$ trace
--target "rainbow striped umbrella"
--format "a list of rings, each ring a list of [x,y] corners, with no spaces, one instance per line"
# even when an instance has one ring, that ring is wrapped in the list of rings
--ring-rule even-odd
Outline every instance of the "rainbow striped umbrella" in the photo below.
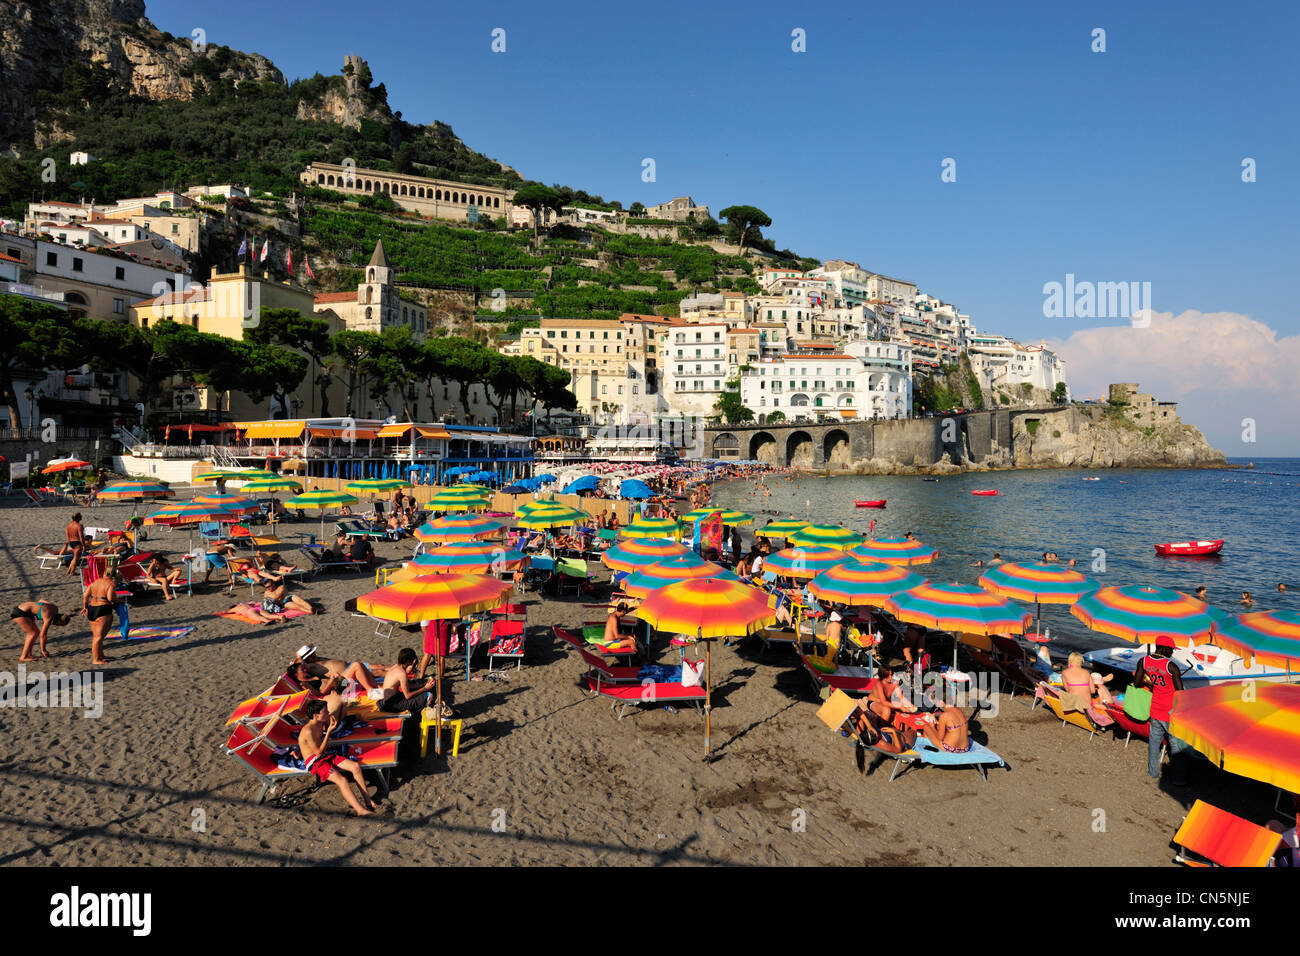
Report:
[[[474,574],[422,575],[375,590],[356,599],[359,612],[384,620],[410,624],[428,620],[463,618],[470,614],[495,608],[505,601],[513,591],[513,584],[488,575]]]
[[[1002,597],[1035,603],[1035,630],[1041,630],[1041,604],[1072,604],[1099,589],[1101,585],[1087,576],[1063,566],[1042,562],[1025,563],[1005,563],[989,569],[977,580],[980,586]]]
[[[108,485],[98,493],[98,498],[106,500],[116,500],[154,498],[165,498],[174,496],[175,492],[159,482],[147,480],[137,481],[123,480]]]
[[[814,524],[792,533],[787,537],[788,543],[806,546],[811,545],[830,547],[843,550],[863,543],[863,535],[841,526],[833,525],[818,525]]]
[[[638,617],[660,631],[697,636],[704,639],[747,636],[773,623],[777,615],[769,605],[768,594],[739,582],[710,577],[682,581],[664,586],[650,593],[636,611]],[[706,644],[705,672],[706,754],[711,750],[711,641]]]
[[[402,569],[408,573],[404,577],[442,572],[493,574],[515,570],[527,557],[520,551],[505,548],[501,545],[471,541],[446,544],[433,551],[418,555]]]
[[[1020,610],[1008,601],[979,587],[968,585],[926,582],[886,600],[881,606],[900,621],[958,633],[983,635],[1002,634],[1022,634],[1032,621],[1031,614]]]
[[[707,518],[716,513],[720,513],[723,525],[731,526],[751,524],[753,520],[753,515],[735,510],[700,508],[684,514],[681,518],[682,522],[688,522],[692,524],[700,519]]]
[[[645,517],[638,514],[633,519],[622,531],[623,536],[629,538],[658,538],[675,537],[679,530],[679,523],[670,518],[664,517]]]
[[[218,505],[235,514],[245,514],[261,510],[260,504],[241,495],[228,493],[224,494],[213,493],[194,496],[192,500],[197,503],[209,505]]]
[[[1300,685],[1254,682],[1246,686],[1233,682],[1224,686],[1210,686],[1175,693],[1169,731],[1227,771],[1261,781],[1294,793],[1300,792]]]
[[[622,591],[633,598],[645,598],[652,592],[675,582],[708,578],[718,578],[731,581],[740,581],[737,576],[720,565],[700,559],[692,553],[650,565],[628,576],[622,583]]]
[[[245,495],[252,494],[283,491],[298,493],[303,490],[303,485],[296,480],[283,477],[276,476],[268,478],[258,478],[245,483],[240,490]]]
[[[168,524],[172,525],[216,521],[236,521],[238,516],[233,512],[220,505],[212,505],[189,501],[169,504],[143,519],[146,524]]]
[[[349,482],[346,488],[349,493],[378,493],[412,487],[410,483],[400,479],[392,478],[390,479],[365,479]]]
[[[1162,635],[1169,635],[1181,646],[1210,638],[1213,623],[1228,619],[1227,614],[1181,592],[1149,586],[1129,585],[1103,588],[1081,599],[1071,607],[1071,613],[1093,630],[1136,643],[1147,643]]]
[[[868,540],[850,549],[848,553],[853,557],[863,561],[877,561],[892,564],[909,565],[933,562],[938,555],[938,549],[905,537],[887,537]]]
[[[755,529],[755,534],[760,536],[786,538],[791,534],[810,526],[811,522],[791,518],[774,521],[763,527]]]
[[[1262,665],[1285,668],[1289,674],[1293,665],[1300,661],[1300,613],[1292,611],[1254,612],[1241,614],[1226,620],[1217,620],[1212,624],[1213,634],[1212,639],[1215,644],[1240,655],[1249,662],[1253,661]]]
[[[806,589],[817,598],[851,606],[869,606],[880,607],[888,599],[899,593],[926,583],[926,579],[899,566],[876,562],[863,562],[849,560],[820,573],[809,582]]]
[[[834,548],[809,546],[787,548],[763,558],[763,571],[773,571],[782,576],[806,580],[843,563],[847,560],[845,552]]]
[[[414,536],[420,541],[426,543],[445,543],[474,540],[493,535],[505,529],[505,524],[498,520],[466,513],[444,515],[419,526],[414,532]]]
[[[638,568],[692,552],[679,542],[661,538],[639,538],[626,540],[617,544],[602,554],[602,559],[606,566],[615,571],[630,572]]]
[[[463,490],[455,489],[447,489],[436,494],[425,504],[430,510],[447,511],[467,511],[486,510],[489,504],[489,499],[487,495],[474,489]]]

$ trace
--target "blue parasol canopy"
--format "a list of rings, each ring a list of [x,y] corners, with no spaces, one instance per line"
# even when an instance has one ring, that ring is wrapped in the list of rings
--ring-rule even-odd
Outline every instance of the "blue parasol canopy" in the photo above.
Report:
[[[600,483],[599,477],[592,475],[588,475],[577,479],[566,486],[562,491],[563,494],[577,494],[598,490]]]
[[[647,484],[639,480],[633,479],[629,479],[622,482],[619,489],[619,496],[626,499],[638,499],[654,497],[655,493]]]

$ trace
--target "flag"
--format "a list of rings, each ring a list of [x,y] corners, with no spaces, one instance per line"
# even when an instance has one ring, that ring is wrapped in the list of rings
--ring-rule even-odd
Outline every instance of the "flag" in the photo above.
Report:
[[[247,236],[245,236],[241,242],[237,254],[242,259],[247,253]]]
[[[259,255],[259,262],[265,261],[269,254],[269,240],[264,240],[264,243]]]
[[[294,275],[292,260],[292,253],[290,248],[287,252],[287,270],[289,275],[292,276]]]
[[[314,280],[315,278],[314,274],[310,266],[309,258],[304,253],[304,265],[306,276],[310,279]]]

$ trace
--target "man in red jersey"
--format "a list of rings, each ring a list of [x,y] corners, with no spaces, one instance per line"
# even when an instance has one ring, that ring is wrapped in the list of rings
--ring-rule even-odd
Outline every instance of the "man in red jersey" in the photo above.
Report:
[[[1160,634],[1156,639],[1153,650],[1139,662],[1134,674],[1134,686],[1151,689],[1152,697],[1149,726],[1148,753],[1148,774],[1153,779],[1159,779],[1160,751],[1162,742],[1168,736],[1172,782],[1176,786],[1183,786],[1186,782],[1180,754],[1185,746],[1183,742],[1169,735],[1169,726],[1175,693],[1184,690],[1178,665],[1170,657],[1176,645],[1172,637]]]

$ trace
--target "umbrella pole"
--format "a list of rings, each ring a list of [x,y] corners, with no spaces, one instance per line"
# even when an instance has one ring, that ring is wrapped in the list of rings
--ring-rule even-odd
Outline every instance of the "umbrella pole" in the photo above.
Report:
[[[435,726],[436,730],[435,747],[435,755],[441,757],[442,699],[442,682],[444,663],[440,638],[437,645],[437,651],[435,667],[436,691],[436,717]]]
[[[706,733],[705,737],[706,749],[706,759],[711,752],[711,647],[712,639],[705,641],[706,649],[706,673],[705,677],[706,693],[705,711],[706,721]],[[702,638],[702,629],[697,629],[697,636]]]

